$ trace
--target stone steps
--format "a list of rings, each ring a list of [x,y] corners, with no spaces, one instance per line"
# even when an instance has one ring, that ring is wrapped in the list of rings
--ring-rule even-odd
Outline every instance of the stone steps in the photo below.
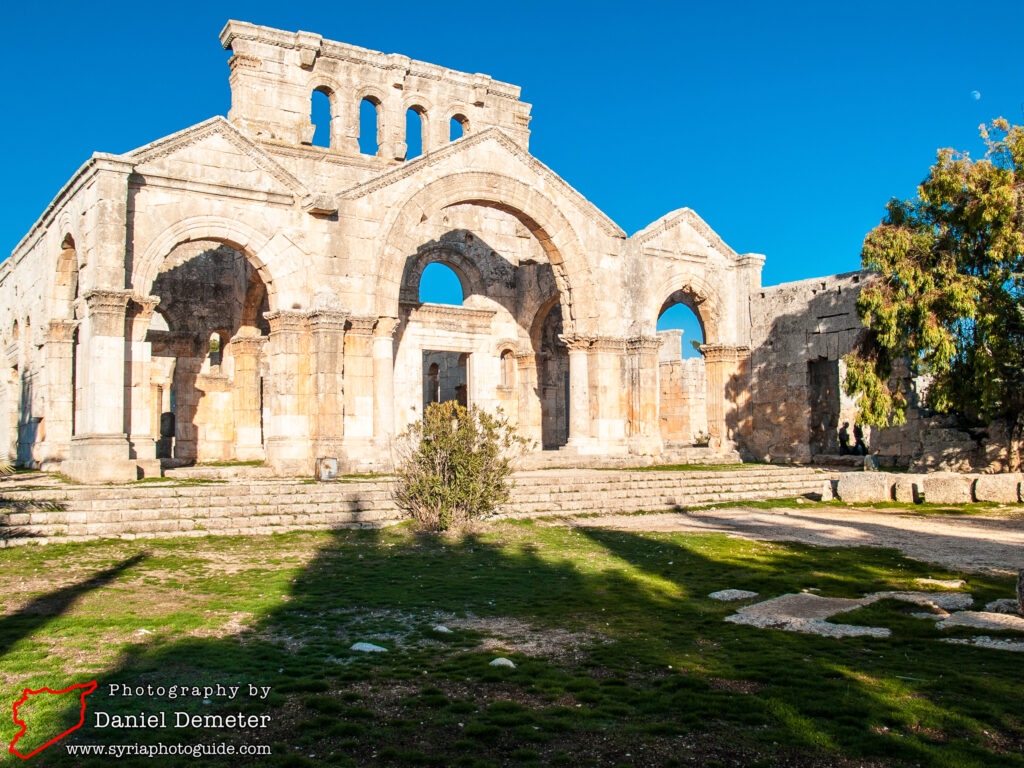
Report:
[[[16,485],[0,484],[0,547],[35,540],[66,541],[109,537],[196,536],[210,534],[264,534],[289,530],[380,527],[402,519],[392,500],[387,477],[319,485],[303,480],[242,479],[232,482],[165,485],[161,483],[112,486],[55,485],[18,490]],[[584,470],[517,472],[512,501],[502,513],[514,517],[559,513],[614,513],[797,496],[824,492],[830,476],[815,469],[753,467],[737,471],[647,472]]]

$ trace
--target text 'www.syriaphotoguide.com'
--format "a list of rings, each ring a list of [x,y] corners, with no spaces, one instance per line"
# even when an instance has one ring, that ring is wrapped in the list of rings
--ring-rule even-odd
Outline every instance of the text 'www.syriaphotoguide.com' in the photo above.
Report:
[[[270,745],[240,745],[219,743],[211,744],[159,744],[88,745],[67,745],[67,754],[81,756],[105,756],[118,758],[134,756],[150,757],[177,756],[184,756],[196,758],[223,755],[257,755],[264,756],[272,754]]]

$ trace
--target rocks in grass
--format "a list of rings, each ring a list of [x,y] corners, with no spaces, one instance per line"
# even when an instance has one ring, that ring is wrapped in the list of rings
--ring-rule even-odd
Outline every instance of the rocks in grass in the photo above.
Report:
[[[945,579],[923,578],[918,578],[914,580],[921,585],[930,585],[942,587],[948,589],[958,589],[966,586],[966,581],[962,579]]]
[[[442,633],[447,634],[453,633],[453,630],[452,630],[446,626],[442,625],[437,625],[432,628],[434,632]]]
[[[357,642],[351,646],[350,650],[358,652],[376,653],[387,652],[389,649],[367,642]]]
[[[1014,652],[1024,652],[1024,641],[1013,640],[998,638],[994,638],[987,636],[979,636],[972,638],[944,638],[941,642],[963,645],[968,645],[990,649]]]
[[[864,606],[874,601],[866,599],[828,598],[806,593],[785,595],[741,608],[725,620],[733,623],[765,628],[775,628],[787,631],[810,633],[831,637],[846,637],[859,636],[888,637],[891,631],[886,628],[836,624],[825,621],[832,615]]]
[[[1015,615],[1020,615],[1017,599],[1009,598],[995,600],[989,603],[985,607],[985,611],[988,612]]]
[[[959,592],[903,591],[884,591],[869,594],[865,597],[873,601],[887,598],[926,606],[938,609],[944,612],[965,610],[973,605],[973,599],[970,594]]]
[[[492,660],[489,664],[489,666],[511,668],[513,669],[517,667],[514,662],[504,657],[499,657]]]
[[[974,611],[964,611],[953,614],[939,622],[938,627],[944,629],[955,627],[964,627],[987,630],[1024,632],[1024,618],[1002,613]]]
[[[736,589],[724,589],[709,594],[708,597],[715,600],[724,601],[733,601],[753,598],[758,596],[758,592]]]

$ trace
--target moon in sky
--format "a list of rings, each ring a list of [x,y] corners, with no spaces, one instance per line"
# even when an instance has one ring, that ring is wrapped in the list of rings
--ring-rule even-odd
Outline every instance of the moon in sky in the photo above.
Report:
[[[971,93],[971,97],[975,100],[980,100],[981,97],[981,93],[977,90],[973,90]]]

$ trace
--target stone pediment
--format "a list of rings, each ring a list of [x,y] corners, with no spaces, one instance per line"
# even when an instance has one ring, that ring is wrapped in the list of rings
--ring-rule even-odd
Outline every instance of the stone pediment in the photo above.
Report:
[[[630,242],[639,249],[640,255],[682,259],[691,259],[696,258],[702,260],[715,256],[724,257],[731,263],[737,260],[738,254],[722,240],[702,218],[689,208],[681,208],[662,217],[630,237]]]
[[[255,143],[243,135],[222,117],[218,116],[130,152],[122,157],[134,164],[136,173],[194,182],[308,198],[311,192],[307,187]]]
[[[522,164],[529,175],[535,175],[546,185],[556,190],[567,199],[583,214],[596,222],[602,231],[610,237],[625,238],[625,232],[603,212],[554,172],[517,143],[500,129],[492,127],[451,143],[403,164],[399,167],[367,181],[345,189],[338,195],[343,200],[357,200],[415,176],[432,167],[450,165],[453,170],[464,170],[467,166],[465,156],[477,154],[487,150],[498,149]],[[478,167],[488,167],[492,163],[483,157]]]

